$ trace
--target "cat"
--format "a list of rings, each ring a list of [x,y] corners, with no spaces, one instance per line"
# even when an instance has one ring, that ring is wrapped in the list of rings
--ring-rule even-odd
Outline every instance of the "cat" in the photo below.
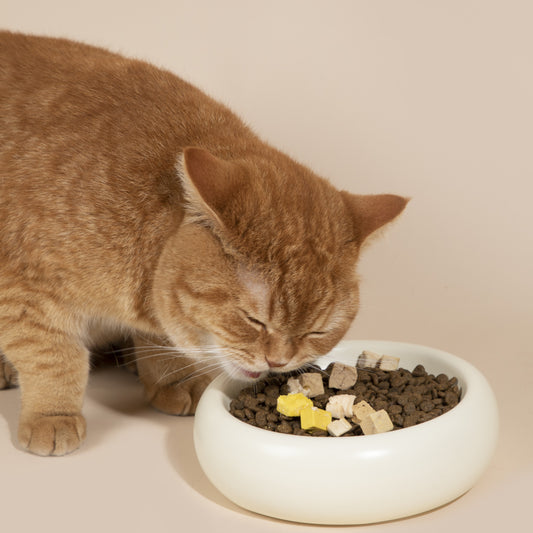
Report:
[[[91,348],[115,338],[135,335],[135,363],[150,404],[171,414],[191,414],[211,377],[221,371],[237,379],[253,381],[271,372],[293,371],[332,349],[345,334],[357,312],[359,300],[356,265],[362,246],[374,232],[400,215],[408,200],[393,194],[359,195],[337,190],[329,182],[266,143],[227,108],[169,71],[98,48],[67,40],[0,31],[0,387],[20,385],[21,401],[18,438],[21,448],[39,455],[62,455],[77,449],[87,434],[82,405],[89,374]]]

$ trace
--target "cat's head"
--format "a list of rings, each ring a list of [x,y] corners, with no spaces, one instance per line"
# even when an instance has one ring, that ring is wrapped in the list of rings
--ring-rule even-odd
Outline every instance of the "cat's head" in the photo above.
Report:
[[[291,371],[331,350],[345,334],[357,312],[359,301],[356,265],[361,247],[370,235],[397,216],[405,207],[407,200],[394,195],[358,196],[336,190],[331,184],[281,154],[269,159],[258,157],[225,161],[200,148],[189,148],[184,151],[179,167],[186,208],[185,218],[176,234],[169,239],[160,260],[154,284],[154,295],[158,317],[171,341],[177,346],[205,349],[205,356],[217,361],[234,377],[253,379],[268,371]]]

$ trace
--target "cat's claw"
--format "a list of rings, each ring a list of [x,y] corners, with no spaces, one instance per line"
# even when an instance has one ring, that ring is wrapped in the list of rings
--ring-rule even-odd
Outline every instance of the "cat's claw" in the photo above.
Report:
[[[86,423],[83,415],[59,415],[57,416],[38,416],[28,421],[21,422],[18,433],[19,442],[23,448],[32,453],[42,456],[59,456],[67,454],[79,448],[86,435]]]

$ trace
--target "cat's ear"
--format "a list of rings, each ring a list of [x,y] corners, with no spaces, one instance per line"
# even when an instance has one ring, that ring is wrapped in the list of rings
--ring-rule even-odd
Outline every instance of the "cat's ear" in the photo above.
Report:
[[[224,207],[228,200],[238,189],[240,180],[231,163],[218,158],[203,148],[188,147],[184,149],[178,168],[184,190],[186,207],[189,216],[196,219],[201,219],[216,223],[219,227],[223,227],[222,215]]]
[[[354,236],[356,241],[361,244],[374,232],[393,220],[403,211],[409,200],[410,199],[391,194],[369,195],[355,195],[342,190],[341,195],[348,209],[353,224]]]

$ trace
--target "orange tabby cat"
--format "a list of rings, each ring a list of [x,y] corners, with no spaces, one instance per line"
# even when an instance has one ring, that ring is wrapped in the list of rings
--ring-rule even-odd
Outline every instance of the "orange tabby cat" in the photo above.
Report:
[[[361,246],[370,234],[399,215],[407,201],[395,195],[359,196],[339,191],[306,168],[260,140],[235,114],[178,77],[148,64],[74,42],[0,32],[0,388],[19,383],[22,403],[18,435],[21,447],[40,455],[62,455],[79,447],[87,429],[81,411],[89,370],[89,348],[115,336],[138,333],[137,369],[153,406],[175,414],[191,414],[209,379],[206,373],[222,369],[240,379],[255,379],[270,371],[290,371],[329,351],[343,336],[358,310],[358,287],[355,268]]]

